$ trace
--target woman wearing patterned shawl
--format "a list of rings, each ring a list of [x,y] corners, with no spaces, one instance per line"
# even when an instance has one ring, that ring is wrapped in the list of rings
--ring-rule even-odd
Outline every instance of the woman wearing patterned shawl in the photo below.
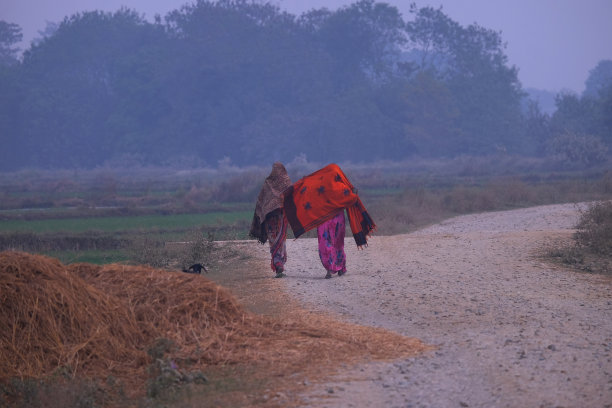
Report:
[[[274,162],[271,173],[265,180],[257,200],[253,219],[249,235],[254,238],[258,239],[260,243],[264,244],[269,241],[271,260],[271,269],[276,272],[276,278],[280,278],[284,276],[284,266],[287,260],[286,245],[287,219],[283,210],[283,191],[291,185],[291,181],[283,164],[279,162]]]
[[[327,272],[325,278],[330,279],[335,272],[341,277],[346,271],[346,259],[344,249],[345,223],[344,210],[347,212],[352,233],[358,247],[367,246],[367,238],[376,227],[357,194],[357,191],[337,164],[331,164],[301,179],[284,192],[284,208],[285,214],[296,238],[312,228],[317,227],[320,259]]]

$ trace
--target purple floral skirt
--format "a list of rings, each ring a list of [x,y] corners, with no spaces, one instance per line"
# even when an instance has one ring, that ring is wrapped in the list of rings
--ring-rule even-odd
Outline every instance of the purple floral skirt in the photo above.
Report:
[[[284,269],[284,266],[287,260],[286,243],[286,238],[288,222],[282,210],[276,210],[267,216],[265,223],[266,230],[269,242],[271,258],[271,268],[274,272],[278,269]]]

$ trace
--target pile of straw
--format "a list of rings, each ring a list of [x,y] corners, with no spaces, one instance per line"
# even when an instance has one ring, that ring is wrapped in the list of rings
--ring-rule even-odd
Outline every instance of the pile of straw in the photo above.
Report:
[[[66,266],[51,258],[18,252],[1,252],[0,257],[0,381],[15,377],[41,378],[61,366],[70,368],[75,375],[103,378],[111,374],[117,377],[146,380],[146,368],[151,362],[146,350],[159,338],[171,339],[175,346],[170,357],[195,368],[222,364],[255,363],[268,369],[267,375],[278,376],[332,365],[339,362],[354,362],[366,359],[387,359],[417,354],[429,348],[416,339],[404,337],[384,330],[343,323],[328,317],[297,311],[275,318],[256,315],[245,310],[229,291],[199,275],[192,275],[140,266],[78,264]]]
[[[69,368],[75,374],[119,370],[145,363],[147,355],[138,348],[145,338],[135,318],[124,305],[113,297],[89,285],[55,259],[18,252],[1,252],[0,260],[0,379],[14,377],[39,377],[50,373],[59,366]]]
[[[212,364],[241,361],[244,357],[235,351],[235,344],[247,343],[249,337],[270,335],[269,329],[261,324],[261,318],[245,311],[228,290],[199,275],[155,269],[145,266],[129,266],[118,264],[99,266],[88,264],[75,264],[68,267],[73,273],[97,288],[116,297],[124,304],[151,342],[157,338],[166,338],[172,340],[177,347],[173,357],[194,360],[199,363]]]

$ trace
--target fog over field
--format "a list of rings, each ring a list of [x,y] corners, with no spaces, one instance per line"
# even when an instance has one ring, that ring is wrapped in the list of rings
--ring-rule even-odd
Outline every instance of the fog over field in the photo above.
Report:
[[[354,2],[301,3],[296,1],[203,1],[188,3],[127,2],[124,8],[112,2],[57,3],[52,12],[42,4],[26,19],[22,9],[28,2],[3,2],[0,26],[0,138],[0,172],[32,168],[63,169],[127,166],[163,166],[206,167],[266,165],[276,160],[290,161],[361,163],[416,160],[453,160],[460,157],[526,157],[548,161],[549,168],[582,169],[607,165],[612,141],[612,56],[604,44],[609,25],[600,23],[611,7],[595,0],[583,6],[571,1],[528,3],[471,2],[469,7],[454,1],[408,5],[403,3],[365,0]],[[555,65],[543,75],[527,63],[536,60],[536,67]],[[43,18],[49,22],[34,35],[31,27]],[[536,46],[538,59],[530,58]]]
[[[510,63],[518,67],[520,80],[524,87],[542,90],[554,93],[564,90],[582,93],[590,69],[600,60],[612,58],[612,51],[607,42],[612,36],[612,26],[608,23],[612,15],[612,4],[605,0],[590,0],[586,3],[574,0],[540,0],[536,2],[525,0],[509,2],[502,0],[423,0],[415,2],[419,7],[430,6],[435,8],[442,7],[447,16],[465,26],[475,22],[482,26],[502,33]],[[144,14],[148,21],[153,21],[155,14],[164,15],[194,1],[180,0],[81,0],[77,2],[69,0],[59,0],[52,2],[42,2],[38,0],[6,0],[0,6],[0,15],[6,21],[19,24],[23,30],[24,37],[20,45],[23,51],[31,41],[40,37],[47,23],[59,23],[66,17],[78,12],[97,10],[114,11],[123,6],[134,9]],[[326,8],[334,10],[350,4],[351,0],[274,0],[270,2],[291,14],[299,15],[312,9]],[[411,1],[391,0],[385,2],[396,7],[405,16],[409,14]]]

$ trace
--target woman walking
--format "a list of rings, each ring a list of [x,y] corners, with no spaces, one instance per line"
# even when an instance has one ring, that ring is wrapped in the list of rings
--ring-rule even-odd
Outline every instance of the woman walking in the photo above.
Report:
[[[271,173],[265,180],[257,200],[255,210],[249,235],[253,238],[258,239],[260,243],[264,244],[267,240],[269,243],[271,258],[271,269],[276,273],[275,277],[280,278],[284,276],[284,266],[287,260],[286,243],[287,223],[287,219],[283,210],[283,191],[291,185],[291,181],[283,164],[279,162],[274,162]]]
[[[284,208],[285,214],[296,238],[313,228],[317,227],[319,243],[319,255],[326,272],[326,278],[331,278],[335,272],[341,277],[346,271],[346,259],[344,249],[345,223],[344,213],[346,209],[352,234],[358,247],[367,246],[367,238],[376,227],[373,221],[361,201],[355,189],[338,165],[331,164],[301,179],[286,190],[284,194]]]

